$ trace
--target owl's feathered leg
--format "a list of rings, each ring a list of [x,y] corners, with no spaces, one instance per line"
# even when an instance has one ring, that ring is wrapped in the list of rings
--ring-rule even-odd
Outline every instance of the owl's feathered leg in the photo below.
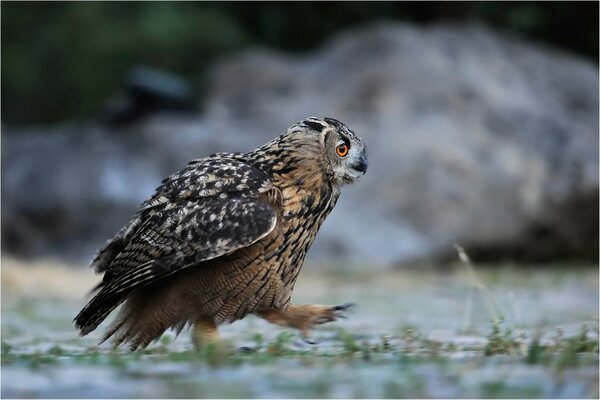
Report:
[[[192,335],[192,340],[197,351],[208,343],[218,341],[219,337],[216,324],[213,319],[207,318],[201,318],[196,321],[193,328]]]
[[[278,309],[260,309],[254,313],[272,323],[297,329],[301,332],[302,336],[307,342],[311,343],[308,334],[315,326],[342,318],[346,318],[344,314],[354,304],[348,303],[342,305],[334,306],[312,304],[296,305],[290,305],[286,310]]]

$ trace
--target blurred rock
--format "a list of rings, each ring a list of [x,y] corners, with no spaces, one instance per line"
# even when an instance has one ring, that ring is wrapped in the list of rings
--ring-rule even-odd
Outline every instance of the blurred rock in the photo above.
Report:
[[[342,120],[367,140],[370,170],[357,185],[345,190],[334,212],[323,226],[309,259],[312,263],[385,265],[444,260],[453,257],[451,245],[456,241],[481,258],[517,257],[531,261],[572,258],[598,260],[598,67],[582,59],[477,26],[433,26],[423,29],[405,25],[376,25],[337,35],[315,52],[293,56],[255,48],[215,66],[205,115],[190,117],[161,114],[121,129],[118,136],[99,126],[61,126],[52,128],[4,129],[2,152],[2,250],[24,255],[48,254],[87,258],[117,229],[168,173],[182,167],[188,160],[219,151],[245,151],[260,145],[308,115],[331,116]]]

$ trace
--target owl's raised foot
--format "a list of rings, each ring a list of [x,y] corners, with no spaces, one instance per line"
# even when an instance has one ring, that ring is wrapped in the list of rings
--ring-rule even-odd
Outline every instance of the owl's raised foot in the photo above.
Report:
[[[345,304],[330,307],[320,316],[315,320],[315,324],[321,324],[334,321],[338,319],[346,319],[349,317],[345,313],[356,305],[352,303],[343,303]]]
[[[348,310],[354,306],[351,302],[335,306],[318,305],[314,304],[292,305],[285,310],[279,309],[261,309],[255,313],[270,322],[280,325],[294,328],[299,330],[304,341],[310,344],[315,344],[309,337],[309,333],[315,326],[334,321],[343,318],[348,318],[345,314]]]

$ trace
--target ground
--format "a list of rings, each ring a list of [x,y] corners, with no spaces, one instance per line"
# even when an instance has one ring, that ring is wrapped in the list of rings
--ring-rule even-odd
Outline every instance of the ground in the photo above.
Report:
[[[81,266],[66,266],[56,262],[21,262],[5,256],[2,260],[2,397],[61,397],[180,398],[219,397],[226,398],[421,397],[598,398],[598,267],[559,265],[539,267],[509,265],[475,266],[474,274],[462,263],[441,270],[427,267],[388,271],[370,267],[305,268],[296,286],[295,301],[334,304],[354,302],[357,306],[348,318],[321,327],[312,334],[317,345],[306,344],[293,332],[251,317],[220,329],[225,344],[211,346],[198,353],[194,352],[187,332],[175,339],[171,331],[144,352],[112,351],[108,345],[96,345],[100,331],[84,338],[78,337],[71,320],[83,304],[83,297],[98,278]]]

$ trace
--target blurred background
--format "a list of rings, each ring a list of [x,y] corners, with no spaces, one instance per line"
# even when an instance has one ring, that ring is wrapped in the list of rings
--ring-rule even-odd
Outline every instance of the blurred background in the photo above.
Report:
[[[245,151],[255,148],[307,116],[332,116],[345,122],[367,140],[371,167],[361,183],[347,190],[337,208],[323,228],[310,259],[315,263],[398,266],[424,262],[443,263],[456,258],[451,245],[459,242],[480,260],[542,262],[557,260],[598,260],[598,42],[597,3],[480,3],[358,2],[228,3],[7,3],[2,6],[2,252],[25,257],[50,256],[86,262],[100,245],[121,226],[166,175],[182,167],[189,159],[202,157],[216,151]]]
[[[2,397],[274,397],[555,398],[598,397],[598,195],[599,169],[598,2],[1,2],[1,95]],[[325,325],[314,332],[318,345],[306,350],[275,327],[251,317],[222,328],[220,333],[235,344],[264,343],[263,349],[214,371],[192,352],[188,336],[168,333],[142,356],[109,351],[109,344],[96,345],[104,327],[79,339],[71,321],[99,278],[86,266],[96,250],[122,226],[165,177],[193,159],[224,151],[250,151],[310,115],[341,119],[367,141],[370,171],[355,185],[346,188],[311,249],[294,294],[295,303],[341,304],[348,301],[360,305],[350,319]],[[462,245],[475,264],[459,263],[454,244]],[[281,349],[274,358],[264,348]]]

